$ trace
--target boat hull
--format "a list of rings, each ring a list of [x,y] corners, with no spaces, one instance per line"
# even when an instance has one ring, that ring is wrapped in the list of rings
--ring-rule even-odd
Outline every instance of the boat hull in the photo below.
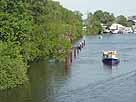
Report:
[[[104,64],[113,65],[115,65],[119,63],[119,59],[109,58],[104,58],[103,61]]]

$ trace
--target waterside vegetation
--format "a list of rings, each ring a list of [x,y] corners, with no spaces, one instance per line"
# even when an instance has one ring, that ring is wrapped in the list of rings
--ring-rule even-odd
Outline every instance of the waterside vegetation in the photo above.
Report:
[[[33,61],[37,58],[42,58],[47,59],[51,58],[62,59],[67,54],[68,50],[71,46],[71,41],[79,37],[81,37],[82,27],[82,14],[77,11],[75,12],[69,10],[60,5],[59,2],[57,2],[50,0],[1,0],[0,3],[0,90],[16,87],[18,85],[22,84],[26,81],[28,80],[27,75],[28,66],[27,62]]]
[[[90,35],[91,34],[99,34],[103,33],[105,29],[109,30],[110,26],[115,23],[117,24],[121,24],[123,26],[128,27],[132,27],[132,22],[129,22],[126,17],[122,15],[115,17],[114,14],[107,12],[108,11],[97,10],[97,11],[93,13],[89,12],[91,13],[88,13],[88,17],[87,18],[84,22],[84,26],[86,26],[86,31],[85,33]]]

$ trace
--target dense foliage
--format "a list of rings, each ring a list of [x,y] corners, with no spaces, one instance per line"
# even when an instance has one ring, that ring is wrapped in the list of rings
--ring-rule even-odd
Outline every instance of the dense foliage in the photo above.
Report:
[[[128,21],[126,17],[122,15],[118,16],[117,15],[116,22],[124,26],[131,27],[132,27],[132,23]]]
[[[27,65],[23,62],[23,58],[21,54],[20,56],[20,47],[17,47],[13,44],[14,45],[10,44],[9,44],[5,42],[0,42],[0,89],[11,88],[16,86],[16,85],[24,83],[25,80],[27,80],[26,74],[27,72],[27,68],[26,70]]]
[[[109,13],[110,12],[104,12],[101,10],[97,10],[99,11],[94,12],[94,14],[90,13],[89,12],[88,17],[86,21],[87,30],[87,34],[100,34],[103,30],[101,24],[103,24],[107,26],[110,26],[115,20],[115,19],[114,15]]]
[[[59,2],[55,2],[50,0],[1,0],[0,3],[0,76],[0,90],[2,89],[15,87],[16,85],[24,83],[27,79],[27,67],[26,63],[29,61],[32,61],[37,58],[42,57],[46,59],[50,58],[63,59],[64,55],[68,52],[68,50],[71,45],[71,41],[81,36],[82,28],[82,21],[81,16],[82,16],[78,11],[74,12],[67,9],[66,9],[59,4]]]
[[[100,10],[96,10],[98,11],[94,12],[94,14],[90,13],[88,13],[88,16],[86,20],[85,21],[85,26],[87,27],[86,32],[88,34],[98,34],[102,33],[105,29],[109,29],[110,27],[113,23],[117,23],[127,27],[132,27],[133,23],[128,21],[128,20],[125,16],[121,15],[116,17],[111,13],[104,11]],[[105,26],[106,28],[103,27]]]

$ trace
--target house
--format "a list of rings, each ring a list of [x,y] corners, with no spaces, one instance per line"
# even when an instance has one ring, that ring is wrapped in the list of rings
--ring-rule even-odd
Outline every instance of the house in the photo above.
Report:
[[[132,23],[133,26],[136,26],[136,20],[128,20],[128,22]]]
[[[132,23],[133,25],[133,31],[136,32],[136,16],[129,16],[128,19],[128,21]]]

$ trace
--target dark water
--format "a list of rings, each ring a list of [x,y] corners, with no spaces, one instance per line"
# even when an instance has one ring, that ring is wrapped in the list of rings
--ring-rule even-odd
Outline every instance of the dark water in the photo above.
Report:
[[[104,38],[100,40],[98,36],[87,36],[82,39],[86,39],[86,47],[82,49],[82,50],[74,61],[72,65],[66,70],[63,63],[48,64],[45,62],[32,63],[29,74],[29,82],[25,85],[11,90],[7,90],[3,92],[0,92],[0,102],[135,102],[136,98],[136,42],[136,34],[116,35],[107,35],[102,37]],[[109,66],[103,65],[102,60],[101,62],[102,56],[102,51],[105,50],[111,50],[109,49],[117,50],[119,55],[120,61],[119,65],[115,66]],[[76,41],[75,45],[79,43]]]

